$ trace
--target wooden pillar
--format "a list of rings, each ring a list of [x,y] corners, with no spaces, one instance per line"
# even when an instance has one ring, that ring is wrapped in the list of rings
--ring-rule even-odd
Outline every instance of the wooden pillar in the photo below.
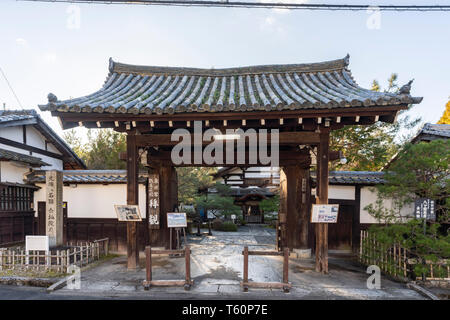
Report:
[[[136,136],[133,134],[128,134],[127,137],[127,205],[138,205],[138,170],[139,166],[138,159],[138,150],[136,144]],[[127,268],[130,270],[136,269],[139,263],[139,252],[137,240],[138,238],[137,222],[127,222]]]
[[[280,168],[280,198],[278,218],[279,227],[280,243],[280,249],[286,248],[287,244],[287,215],[288,207],[287,203],[288,203],[287,199],[288,195],[287,194],[288,187],[287,182],[287,177],[285,168]]]
[[[310,169],[297,165],[283,167],[280,173],[280,213],[286,216],[285,236],[287,238],[283,241],[290,250],[297,249],[308,249],[309,208],[310,201],[309,170]]]
[[[329,159],[329,135],[330,131],[329,128],[320,128],[320,143],[318,147],[317,158],[317,199],[318,204],[328,204],[328,181],[329,171],[328,167]],[[328,225],[325,223],[317,223],[315,231],[316,235],[316,250],[315,254],[316,258],[316,266],[315,268],[317,272],[328,273]]]

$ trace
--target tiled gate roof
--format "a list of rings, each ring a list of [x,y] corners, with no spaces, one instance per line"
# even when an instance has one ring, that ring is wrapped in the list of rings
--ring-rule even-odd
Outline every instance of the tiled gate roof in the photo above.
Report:
[[[402,87],[399,94],[372,91],[361,87],[355,82],[348,68],[349,58],[319,63],[257,66],[221,69],[206,69],[126,65],[110,60],[109,74],[102,88],[98,91],[83,97],[60,101],[54,94],[49,94],[49,104],[39,106],[43,110],[70,112],[78,112],[148,114],[169,114],[187,112],[204,112],[292,110],[301,109],[336,108],[362,106],[366,107],[418,103],[423,99],[410,96],[411,82]]]

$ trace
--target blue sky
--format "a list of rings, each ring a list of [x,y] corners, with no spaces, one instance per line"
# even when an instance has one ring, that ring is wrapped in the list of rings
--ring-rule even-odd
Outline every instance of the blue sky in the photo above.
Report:
[[[439,119],[450,96],[450,12],[423,13],[381,12],[379,29],[368,29],[367,22],[373,15],[367,12],[321,12],[265,9],[199,8],[121,5],[77,4],[51,3],[17,2],[13,0],[2,0],[0,6],[0,66],[6,73],[24,108],[36,108],[47,101],[47,93],[52,92],[62,99],[84,95],[99,89],[108,74],[108,57],[121,62],[135,64],[216,68],[248,65],[316,62],[341,58],[350,53],[350,67],[357,82],[367,88],[375,78],[384,86],[391,72],[398,72],[400,85],[414,78],[412,94],[425,99],[411,111],[411,115],[421,116],[425,122],[435,122]],[[0,77],[0,103],[5,102],[10,109],[19,107],[4,80]],[[45,113],[44,117],[58,132],[62,132],[56,119]],[[80,10],[79,28],[68,27],[74,20],[76,8]],[[403,4],[417,1],[370,1],[377,4]],[[369,1],[342,1],[332,3],[360,3]],[[439,4],[450,4],[448,0],[439,0]]]

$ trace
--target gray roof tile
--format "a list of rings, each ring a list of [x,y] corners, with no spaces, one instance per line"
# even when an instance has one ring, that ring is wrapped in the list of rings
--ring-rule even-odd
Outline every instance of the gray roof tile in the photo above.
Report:
[[[41,160],[41,158],[36,157],[16,152],[9,150],[4,149],[0,149],[0,160],[7,161],[14,161],[28,164],[34,167],[49,166],[49,164]]]
[[[423,133],[424,134],[434,135],[443,137],[450,138],[450,125],[448,124],[437,124],[425,123],[423,127],[419,133],[419,134]]]
[[[360,171],[329,171],[329,184],[355,184],[372,185],[384,183],[384,178],[383,180],[384,172]],[[316,177],[316,173],[312,171],[311,175],[314,180]]]
[[[327,108],[362,106],[398,105],[421,102],[422,98],[411,97],[408,89],[401,94],[375,92],[358,86],[347,68],[350,58],[346,58],[327,62],[306,64],[272,65],[219,69],[205,69],[127,65],[110,60],[110,73],[103,87],[99,91],[83,97],[67,100],[59,101],[53,94],[49,94],[49,104],[39,106],[41,110],[45,111],[150,114],[169,114],[181,112],[222,112],[234,110],[240,111]]]
[[[63,170],[63,183],[90,183],[99,184],[122,183],[127,183],[126,170]],[[28,175],[27,182],[32,183],[45,183],[45,172],[41,171],[33,174]],[[142,183],[146,182],[147,174],[146,173],[140,173],[139,178],[139,182]]]

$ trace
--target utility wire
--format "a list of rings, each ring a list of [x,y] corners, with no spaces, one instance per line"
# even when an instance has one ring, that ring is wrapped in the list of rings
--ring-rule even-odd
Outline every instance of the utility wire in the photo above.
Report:
[[[21,108],[22,110],[23,108],[23,107],[18,97],[15,92],[2,68],[0,66],[0,71],[4,78],[11,91],[18,103]]]
[[[302,10],[355,11],[361,11],[370,9],[382,11],[418,11],[422,12],[441,11],[450,11],[450,5],[380,5],[358,4],[351,5],[347,4],[319,4],[297,3],[286,3],[280,2],[276,3],[266,2],[235,1],[221,0],[136,0],[132,1],[122,0],[38,0],[17,0],[20,1],[48,2],[79,3],[102,4],[152,5],[169,6],[224,7],[253,8],[267,8],[269,9],[278,8]]]

